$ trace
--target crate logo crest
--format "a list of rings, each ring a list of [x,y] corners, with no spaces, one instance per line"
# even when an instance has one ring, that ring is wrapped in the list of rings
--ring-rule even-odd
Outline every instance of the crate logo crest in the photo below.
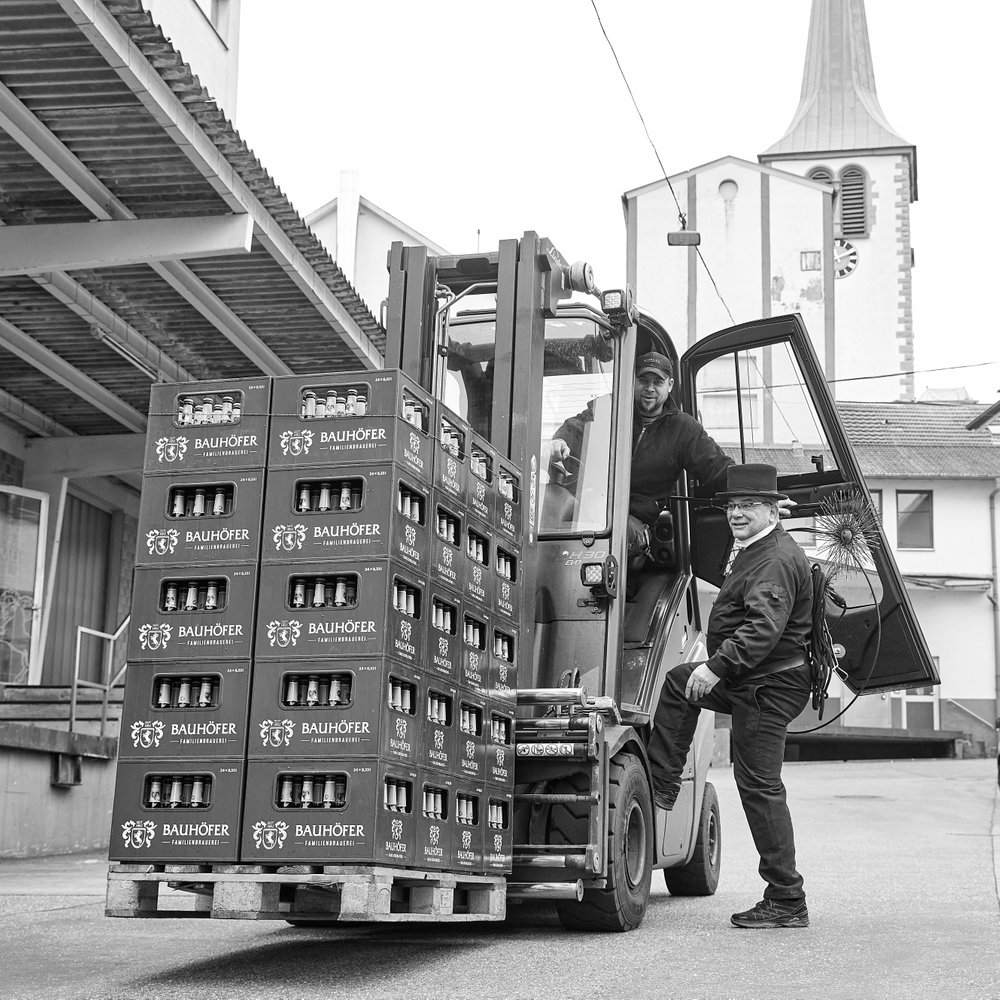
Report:
[[[416,530],[414,526],[410,525],[406,525],[404,533],[405,537],[405,541],[408,546],[413,547],[416,543]]]
[[[410,641],[412,633],[412,623],[405,620],[400,623],[400,633],[403,641],[408,642]]]
[[[292,551],[302,548],[306,535],[306,525],[297,523],[288,525],[280,524],[274,527],[272,535],[276,550]]]
[[[412,452],[419,452],[421,441],[419,435],[411,431],[409,435],[409,447]]]
[[[282,455],[295,457],[308,454],[310,450],[314,436],[312,430],[286,430],[281,435],[279,440]]]
[[[478,586],[482,584],[482,568],[479,566],[475,566],[473,569],[473,579],[474,583]]]
[[[429,827],[429,839],[432,846],[437,846],[440,839],[440,827],[437,825],[433,825]]]
[[[496,766],[500,768],[504,767],[505,761],[505,750],[497,748],[496,751]]]
[[[485,500],[486,489],[484,484],[481,482],[476,482],[476,488],[477,498],[481,501]]]
[[[171,638],[172,630],[172,625],[164,623],[151,624],[147,623],[141,625],[138,632],[140,647],[152,651],[166,648]]]
[[[262,820],[255,823],[252,829],[252,833],[254,844],[257,849],[272,850],[281,850],[287,835],[288,825],[284,821]]]
[[[469,850],[471,846],[472,833],[465,829],[462,833],[462,848],[465,850]]]
[[[402,836],[403,828],[403,822],[399,819],[393,819],[391,823],[391,837],[393,841],[400,841]]]
[[[500,663],[498,666],[498,672],[500,681],[505,684],[507,683],[508,668],[506,664]]]
[[[132,723],[131,728],[131,738],[135,748],[149,749],[158,747],[164,732],[164,723],[159,720],[140,720]]]
[[[401,741],[406,739],[407,729],[407,720],[403,718],[397,718],[395,721],[396,738]]]
[[[296,645],[301,633],[301,623],[297,620],[273,620],[269,622],[267,629],[267,635],[270,645],[284,648]]]
[[[179,533],[177,529],[169,528],[167,529],[152,529],[147,532],[146,539],[146,545],[151,555],[164,556],[174,552],[179,540]]]
[[[449,548],[444,548],[442,555],[442,559],[446,567],[451,567],[453,559],[453,551]]]
[[[170,463],[182,461],[187,450],[189,439],[185,436],[164,436],[156,440],[156,453],[158,461]]]
[[[504,506],[504,519],[508,521],[512,518],[513,510],[511,503],[505,501]]]
[[[445,658],[448,654],[449,648],[449,644],[447,639],[443,637],[439,637],[438,646],[439,655]]]
[[[277,748],[286,747],[290,744],[294,731],[294,723],[288,719],[273,720],[267,719],[260,722],[260,735],[263,746]]]
[[[501,834],[494,834],[494,849],[495,853],[502,853],[503,843],[503,838]]]
[[[501,597],[504,602],[509,602],[511,589],[510,584],[506,582],[503,582],[501,588]]]
[[[156,830],[155,822],[151,820],[129,820],[122,824],[122,839],[126,848],[141,849],[150,847],[155,836]]]
[[[467,740],[465,749],[466,751],[466,756],[468,760],[474,759],[476,746],[474,741],[470,740]]]
[[[457,476],[458,468],[457,463],[454,458],[449,457],[446,462],[447,470],[447,477],[454,480]]]
[[[439,751],[443,749],[444,741],[444,733],[442,729],[436,729],[434,733],[434,741],[435,749]]]

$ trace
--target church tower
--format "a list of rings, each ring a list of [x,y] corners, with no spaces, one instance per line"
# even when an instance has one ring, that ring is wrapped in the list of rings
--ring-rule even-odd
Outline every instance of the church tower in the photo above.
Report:
[[[888,122],[878,102],[863,0],[813,0],[799,106],[786,133],[758,157],[760,163],[835,185],[833,248],[837,398],[848,400],[914,399],[913,356],[911,280],[910,204],[917,199],[916,148],[899,135]]]

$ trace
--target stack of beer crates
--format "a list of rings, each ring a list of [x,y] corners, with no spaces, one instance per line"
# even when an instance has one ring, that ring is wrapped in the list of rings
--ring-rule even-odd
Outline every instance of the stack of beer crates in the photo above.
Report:
[[[184,860],[235,860],[255,864],[371,864],[496,875],[510,870],[514,718],[520,603],[520,474],[465,423],[399,371],[381,371],[273,378],[258,466],[239,475],[255,476],[253,528],[248,523],[245,548],[208,550],[198,557],[175,539],[201,535],[207,544],[223,545],[222,534],[201,532],[200,507],[180,513],[179,488],[215,510],[217,483],[193,472],[189,483],[163,472],[166,452],[182,448],[176,425],[150,434],[142,504],[149,551],[137,571],[127,703],[133,707],[140,746],[150,730],[208,734],[209,723],[172,725],[165,715],[180,712],[175,695],[158,710],[162,682],[187,683],[184,710],[215,711],[216,744],[163,744],[213,785],[210,823],[205,805],[189,806],[184,766],[159,767],[161,805],[142,799],[147,821],[197,807],[201,827],[218,826],[223,778],[231,778],[232,794],[225,802],[226,829],[242,833],[216,855],[191,848]],[[196,604],[197,632],[187,621],[190,591],[226,578],[229,618]],[[187,396],[200,400],[203,389],[158,387],[153,399],[166,399],[163,417],[183,425]],[[231,700],[199,706],[209,678],[218,676],[235,691]],[[153,772],[126,773],[123,754],[118,794],[130,797]],[[201,647],[181,643],[181,632],[204,639]],[[153,859],[139,848],[117,860]],[[175,770],[181,782],[181,801],[173,802]],[[171,608],[170,583],[177,584],[178,609]]]
[[[269,379],[153,386],[151,395],[128,650],[128,662],[110,855],[113,860],[169,863],[174,861],[233,862],[238,858],[245,763],[267,437],[271,387]]]

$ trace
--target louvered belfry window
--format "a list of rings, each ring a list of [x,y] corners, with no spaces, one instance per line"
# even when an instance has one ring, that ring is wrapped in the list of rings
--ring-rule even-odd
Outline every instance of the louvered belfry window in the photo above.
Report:
[[[845,167],[840,175],[840,206],[841,236],[846,237],[864,237],[868,236],[866,178],[864,172],[858,167]]]
[[[833,184],[833,177],[832,173],[828,168],[822,167],[817,167],[812,169],[808,173],[808,178],[823,183]]]

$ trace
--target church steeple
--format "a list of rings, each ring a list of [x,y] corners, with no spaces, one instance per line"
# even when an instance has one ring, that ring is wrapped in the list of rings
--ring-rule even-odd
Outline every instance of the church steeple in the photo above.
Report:
[[[795,159],[813,159],[828,154],[895,152],[902,154],[908,159],[911,197],[916,201],[916,151],[914,146],[898,134],[888,122],[877,98],[864,4],[864,0],[812,0],[808,42],[799,104],[788,130],[780,139],[758,157],[761,162]]]

